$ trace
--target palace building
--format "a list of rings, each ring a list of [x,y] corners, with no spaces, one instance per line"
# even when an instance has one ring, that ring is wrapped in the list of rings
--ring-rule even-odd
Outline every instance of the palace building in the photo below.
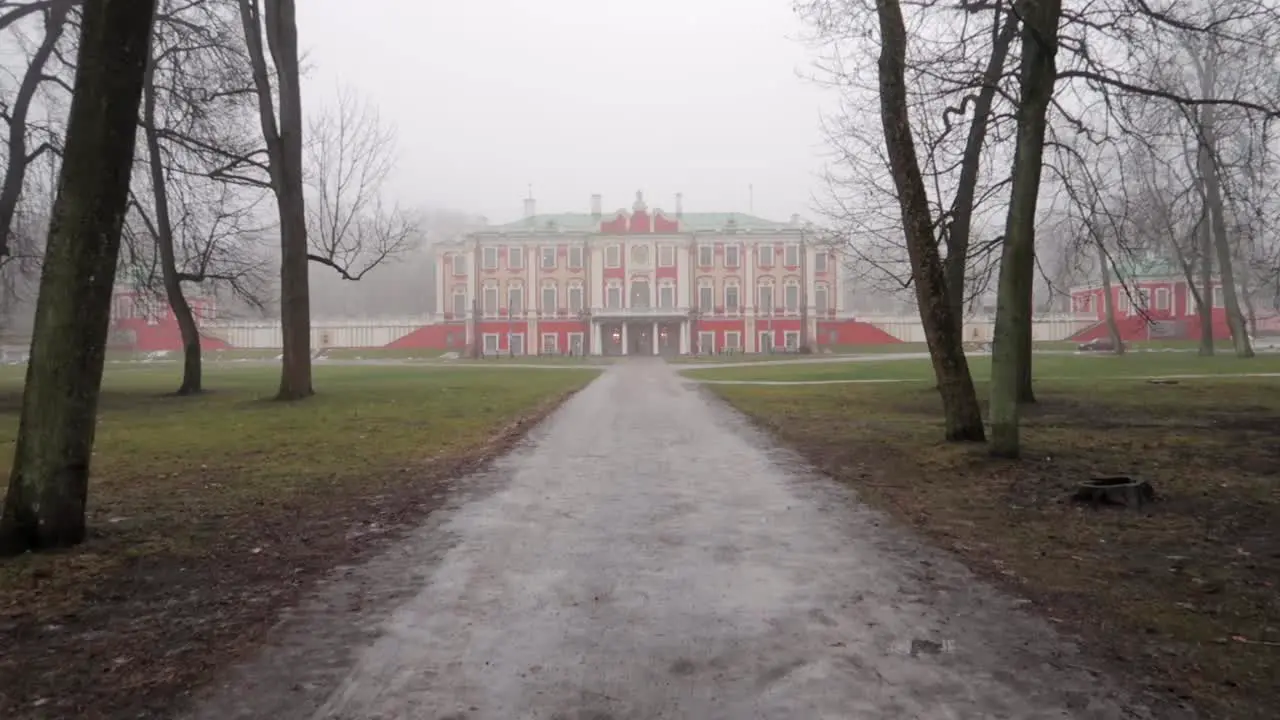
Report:
[[[477,231],[456,242],[437,246],[435,325],[447,328],[447,346],[489,354],[668,355],[696,353],[791,351],[842,342],[844,318],[840,268],[833,250],[821,242],[818,231],[795,216],[788,222],[777,222],[739,213],[684,213],[681,195],[676,195],[674,213],[649,208],[639,191],[630,210],[603,213],[601,195],[592,196],[590,212],[537,214],[534,199],[527,199],[522,220]]]

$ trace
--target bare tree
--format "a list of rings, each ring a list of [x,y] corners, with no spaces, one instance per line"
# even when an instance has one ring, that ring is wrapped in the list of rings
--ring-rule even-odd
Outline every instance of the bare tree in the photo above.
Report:
[[[359,280],[373,268],[414,248],[420,239],[419,218],[384,200],[384,185],[394,168],[397,155],[394,130],[382,123],[375,107],[360,100],[350,89],[339,92],[336,105],[317,115],[310,124],[306,156],[307,182],[307,224],[311,261],[332,269],[344,280]]]
[[[278,208],[281,252],[280,263],[280,311],[282,331],[282,371],[277,400],[298,400],[313,395],[310,337],[309,259],[303,161],[303,123],[295,0],[238,0],[247,49],[258,99],[259,117],[267,152],[269,177]],[[264,34],[271,58],[270,69],[263,41]],[[279,86],[273,92],[271,68]]]
[[[136,137],[138,105],[141,97],[155,0],[117,0],[86,5],[82,12],[78,62],[57,199],[54,205],[39,294],[31,356],[12,470],[0,525],[0,551],[11,553],[79,544],[85,537],[87,491],[112,294]]]

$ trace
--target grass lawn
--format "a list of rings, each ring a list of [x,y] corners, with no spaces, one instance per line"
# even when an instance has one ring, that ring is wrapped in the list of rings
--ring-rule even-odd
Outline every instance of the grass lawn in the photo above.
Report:
[[[112,368],[105,381],[90,492],[90,539],[74,550],[0,560],[0,718],[169,717],[182,694],[252,646],[282,607],[334,566],[355,560],[417,524],[446,498],[451,482],[513,441],[528,425],[597,375],[592,371],[399,367],[316,367],[317,397],[291,405],[271,402],[279,371],[265,367],[210,367],[206,377],[207,394],[193,399],[163,396],[177,384],[178,368],[168,364]],[[0,467],[9,470],[20,402],[20,368],[0,368]]]
[[[1043,378],[1092,378],[1203,374],[1280,373],[1280,354],[1264,354],[1244,361],[1226,354],[1205,358],[1192,353],[1133,353],[1120,355],[1082,353],[1057,355],[1036,355],[1033,361],[1036,375]],[[682,373],[692,379],[704,380],[794,382],[860,380],[910,380],[933,381],[933,370],[929,359],[913,359],[821,362],[697,369],[686,370]],[[988,377],[990,372],[990,356],[969,357],[970,366],[976,380]]]
[[[990,460],[980,446],[943,444],[937,394],[925,383],[767,386],[717,385],[708,386],[836,478],[852,485],[864,500],[911,525],[936,544],[954,551],[976,571],[1006,586],[1070,634],[1082,636],[1086,648],[1129,682],[1167,702],[1190,702],[1210,719],[1272,718],[1280,700],[1280,558],[1280,447],[1274,440],[1280,421],[1280,378],[1221,378],[1154,384],[1135,379],[1039,381],[1039,403],[1027,409],[1024,461]],[[1077,482],[1103,474],[1127,474],[1152,481],[1159,501],[1142,510],[1086,507],[1069,500]],[[1113,365],[1109,372],[1139,367],[1137,358],[1078,361]],[[1254,363],[1220,359],[1221,366],[1253,367]],[[1161,371],[1203,369],[1162,366]],[[1276,360],[1256,361],[1274,368]]]

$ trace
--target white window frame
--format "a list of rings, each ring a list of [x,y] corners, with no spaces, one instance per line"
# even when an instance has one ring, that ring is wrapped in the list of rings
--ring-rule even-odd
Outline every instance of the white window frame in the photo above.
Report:
[[[798,312],[800,304],[800,285],[796,282],[789,282],[784,285],[784,308],[786,312],[791,313]]]
[[[524,270],[524,247],[518,247],[508,246],[507,251],[507,268],[510,270]]]
[[[545,246],[540,248],[539,259],[539,268],[545,270],[554,270],[557,266],[557,258],[558,252],[556,246]]]
[[[1169,288],[1165,287],[1157,287],[1154,291],[1154,299],[1155,305],[1154,309],[1162,311],[1166,311],[1170,310],[1171,298],[1171,293]]]
[[[814,289],[814,305],[817,312],[825,313],[830,310],[829,303],[830,302],[829,289],[825,283],[816,283]]]
[[[1151,309],[1151,292],[1150,288],[1138,288],[1138,298],[1140,309],[1145,310]]]
[[[494,270],[498,269],[498,264],[499,248],[495,246],[486,246],[482,248],[482,269],[487,270]]]
[[[610,268],[617,268],[621,267],[621,246],[618,244],[612,244],[605,247],[605,267]]]
[[[710,244],[700,244],[697,249],[698,253],[698,267],[705,268],[709,268],[714,266],[714,247]]]
[[[759,246],[757,250],[758,260],[758,266],[762,268],[770,268],[774,266],[775,260],[775,246],[766,244]]]
[[[482,312],[485,317],[497,317],[500,300],[500,288],[495,284],[484,285],[482,292]],[[492,303],[490,303],[490,292],[492,292]]]
[[[578,283],[574,283],[569,285],[567,289],[568,307],[569,311],[573,313],[581,312],[584,308],[584,289],[582,284]]]
[[[784,249],[784,266],[789,267],[798,267],[800,263],[800,246],[795,243],[787,243]]]
[[[540,289],[540,301],[543,314],[554,314],[558,309],[558,304],[559,298],[558,287],[553,283],[544,283]],[[547,300],[547,293],[549,290],[552,294],[551,298],[552,300],[550,307],[548,307]]]
[[[541,333],[540,354],[559,354],[558,339],[558,333]]]
[[[633,266],[648,267],[651,261],[650,252],[650,247],[646,244],[635,244],[630,249],[630,261]]]
[[[613,282],[606,287],[606,309],[623,309],[623,296],[624,290],[621,283]]]
[[[799,349],[800,337],[800,332],[798,331],[786,330],[788,331],[784,331],[784,349],[789,350],[795,350]]]
[[[726,313],[731,314],[736,314],[741,312],[742,307],[740,286],[736,283],[726,283],[723,290],[723,306]],[[732,290],[735,297],[732,305],[729,301],[730,297],[730,290]]]
[[[524,314],[524,308],[525,290],[522,284],[518,283],[510,283],[507,287],[507,307],[509,315]]]
[[[674,245],[664,244],[659,246],[658,251],[658,265],[661,267],[674,267],[676,263],[675,258],[675,249]]]
[[[467,295],[465,291],[459,291],[455,290],[452,294],[453,298],[453,313],[455,317],[464,317],[468,314]],[[461,301],[461,310],[458,309],[460,299]]]
[[[522,331],[518,333],[508,333],[508,353],[511,355],[523,355],[527,354],[527,349],[524,341],[525,335]],[[519,338],[519,353],[515,353],[515,339]]]
[[[1224,287],[1221,285],[1215,285],[1212,290],[1211,298],[1212,304],[1212,308],[1221,308],[1225,307],[1225,298]]]
[[[668,281],[660,284],[658,289],[659,297],[659,309],[674,309],[676,306],[675,300],[676,292],[676,288],[674,284]]]
[[[500,350],[500,333],[482,333],[482,342],[483,352],[487,354],[497,354]]]
[[[455,253],[452,257],[452,274],[455,276],[467,276],[467,256],[463,253]]]
[[[814,259],[814,271],[817,273],[825,273],[828,269],[828,262],[829,258],[828,251],[824,250],[819,250],[815,252]]]
[[[569,269],[581,269],[583,266],[583,259],[584,247],[577,245],[571,245],[568,249],[567,265]]]
[[[724,246],[724,267],[729,268],[738,268],[741,264],[741,246],[736,243],[729,243]]]
[[[653,290],[651,283],[646,279],[643,278],[638,281],[634,279],[631,281],[628,295],[630,307],[645,308],[652,308]],[[641,305],[637,305],[634,296],[638,285],[644,284],[646,291],[645,296]]]
[[[756,305],[758,313],[763,314],[772,314],[776,308],[776,293],[774,283],[761,283],[757,286],[756,295]],[[767,302],[764,300],[767,296]]]
[[[714,285],[707,283],[698,285],[698,310],[703,313],[709,313],[714,311],[715,304]]]
[[[1119,315],[1128,315],[1132,313],[1132,304],[1128,293],[1126,289],[1122,287],[1117,290],[1118,298],[1115,309]]]
[[[742,348],[742,333],[739,331],[726,331],[724,334],[725,340],[724,349],[741,350]]]
[[[715,337],[716,333],[713,331],[704,331],[700,330],[697,334],[698,338],[698,349],[699,353],[712,354],[715,350]]]

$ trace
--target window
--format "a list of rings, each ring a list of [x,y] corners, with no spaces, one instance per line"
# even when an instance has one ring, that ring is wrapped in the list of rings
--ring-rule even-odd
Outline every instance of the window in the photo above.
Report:
[[[1151,301],[1150,289],[1143,288],[1138,290],[1138,300],[1140,309],[1146,310],[1151,308]]]
[[[825,273],[828,269],[828,252],[824,250],[815,253],[814,260],[814,270],[818,273]]]
[[[774,306],[774,289],[772,284],[761,284],[758,289],[758,296],[757,309],[760,314],[769,314],[773,312]]]
[[[1092,312],[1092,303],[1093,295],[1082,295],[1075,299],[1076,310],[1079,312]]]
[[[735,313],[739,312],[739,288],[736,284],[726,285],[724,292],[724,305],[726,313]]]
[[[499,291],[497,285],[488,285],[484,287],[483,296],[483,311],[486,316],[492,316],[497,314],[499,298]]]
[[[707,284],[699,286],[699,310],[703,312],[712,312],[714,305],[714,290],[711,285]]]
[[[523,308],[524,288],[518,283],[513,283],[508,285],[508,299],[507,304],[509,314],[514,315],[523,313]]]
[[[524,334],[520,333],[513,333],[508,335],[508,344],[510,355],[525,355]]]
[[[671,267],[675,266],[675,250],[674,246],[668,245],[660,245],[658,253],[659,266],[664,267]]]
[[[453,313],[455,317],[465,317],[467,313],[467,298],[465,290],[454,290],[452,298],[453,304]]]
[[[735,244],[730,244],[725,246],[725,259],[724,266],[727,268],[736,268],[740,266],[740,256],[741,250],[739,245]]]
[[[647,279],[632,279],[631,290],[630,306],[637,308],[649,308],[651,299],[649,283]]]
[[[794,283],[788,283],[785,287],[785,309],[789,312],[796,312],[799,307],[799,285]]]
[[[674,285],[668,284],[664,284],[659,287],[659,304],[662,309],[674,309],[675,305],[675,289]]]
[[[771,267],[774,263],[774,247],[770,245],[763,245],[758,248],[759,260],[758,265],[761,267]]]
[[[711,331],[700,331],[697,336],[698,340],[698,345],[697,352],[702,353],[711,353],[715,351],[715,333]]]
[[[1118,300],[1116,309],[1119,314],[1126,315],[1131,313],[1131,303],[1129,295],[1123,287],[1118,290]]]
[[[557,251],[555,247],[543,247],[541,250],[541,269],[552,269],[556,268],[556,257]]]
[[[800,264],[799,255],[799,245],[793,243],[785,245],[785,254],[784,265],[788,267],[796,267]]]
[[[570,246],[568,256],[568,267],[571,269],[581,269],[583,265],[583,248],[580,246]]]
[[[700,245],[698,248],[698,263],[699,267],[713,267],[714,251],[712,245]]]
[[[544,333],[542,335],[541,350],[542,354],[554,354],[558,353],[558,336],[554,333]]]
[[[784,339],[785,349],[794,351],[798,349],[800,333],[797,331],[786,331],[784,334]]]
[[[452,255],[452,271],[454,276],[463,276],[467,275],[467,270],[466,255],[460,253]]]
[[[484,247],[482,251],[482,265],[484,270],[496,270],[498,266],[498,247]]]
[[[646,245],[636,245],[631,248],[631,263],[635,265],[649,265],[649,247]]]
[[[511,270],[519,270],[524,268],[524,249],[517,247],[509,247],[507,250],[507,267]]]
[[[622,309],[622,288],[618,283],[613,283],[608,286],[606,294],[606,307],[610,309]]]
[[[616,268],[620,267],[620,246],[616,245],[611,245],[606,247],[605,258],[605,266],[611,268]]]
[[[1212,293],[1212,307],[1217,308],[1221,308],[1225,306],[1225,300],[1222,286],[1214,286]]]
[[[571,285],[568,289],[568,298],[569,310],[574,313],[582,312],[583,306],[583,287],[580,285]]]
[[[815,285],[814,292],[814,305],[817,312],[824,313],[829,310],[828,299],[828,289],[826,284],[819,283]]]
[[[1155,308],[1158,310],[1166,311],[1170,309],[1170,293],[1169,288],[1163,287],[1155,289]]]
[[[758,348],[759,352],[764,353],[772,352],[774,348],[774,337],[771,331],[765,331],[758,332]]]
[[[741,333],[738,331],[725,331],[724,345],[726,350],[741,350]]]
[[[483,349],[486,354],[496,354],[499,350],[499,343],[500,335],[496,333],[485,333],[483,336]]]
[[[555,284],[546,284],[542,287],[541,302],[541,308],[544,313],[553,313],[557,308],[557,289]]]

